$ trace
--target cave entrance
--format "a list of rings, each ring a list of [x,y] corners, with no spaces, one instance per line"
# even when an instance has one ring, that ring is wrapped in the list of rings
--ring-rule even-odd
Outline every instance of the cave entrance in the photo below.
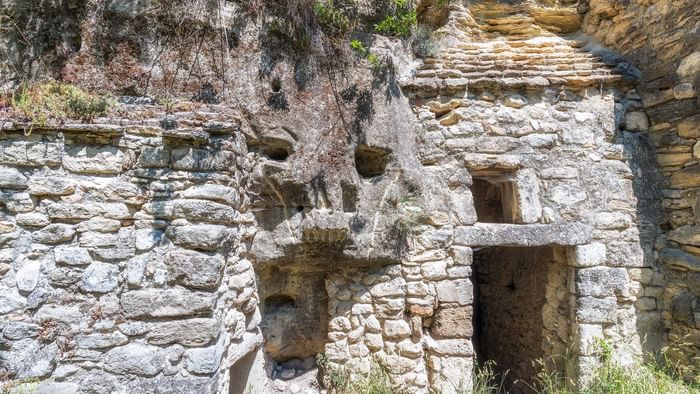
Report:
[[[547,362],[554,352],[562,351],[568,338],[568,294],[566,283],[565,249],[557,247],[487,247],[476,250],[474,254],[475,277],[474,284],[474,343],[478,362],[483,363],[490,360],[496,363],[494,368],[499,375],[497,384],[503,376],[507,393],[531,393],[536,385],[535,378],[539,368],[532,363],[538,359]]]
[[[327,311],[328,299],[325,287],[326,272],[317,270],[311,265],[294,264],[286,266],[269,266],[260,270],[259,275],[262,320],[260,325],[264,339],[264,349],[270,365],[270,378],[288,380],[304,374],[316,367],[315,356],[323,351],[327,336],[328,315]]]

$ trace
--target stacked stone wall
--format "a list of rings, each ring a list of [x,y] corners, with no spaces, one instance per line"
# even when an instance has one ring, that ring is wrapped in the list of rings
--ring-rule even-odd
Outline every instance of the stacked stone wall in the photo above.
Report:
[[[246,196],[240,187],[246,149],[235,123],[222,122],[219,113],[179,113],[180,122],[193,128],[164,130],[158,120],[120,121],[94,125],[67,125],[48,129],[4,123],[0,143],[1,234],[0,239],[0,365],[5,376],[17,382],[13,390],[38,389],[21,385],[39,378],[38,392],[216,392],[226,385],[229,365],[259,345],[252,265],[238,256],[246,249],[242,241],[250,235],[251,218],[244,212]]]
[[[663,205],[663,215],[658,222],[663,233],[656,246],[655,256],[663,269],[665,286],[659,307],[663,309],[664,329],[672,359],[688,367],[691,376],[699,373],[700,357],[700,290],[698,279],[700,275],[700,246],[698,242],[700,209],[698,194],[700,183],[700,99],[700,10],[694,0],[680,1],[632,1],[624,5],[609,1],[592,1],[581,30],[594,36],[607,46],[622,54],[641,69],[641,77],[637,88],[641,101],[636,112],[627,115],[627,128],[647,132],[655,148],[656,159],[662,175],[659,198]]]

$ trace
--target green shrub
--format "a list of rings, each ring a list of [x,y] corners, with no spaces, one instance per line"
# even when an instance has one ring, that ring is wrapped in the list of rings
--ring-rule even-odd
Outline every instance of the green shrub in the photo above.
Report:
[[[405,37],[403,38],[410,36],[413,29],[417,23],[417,15],[415,9],[404,10],[400,10],[394,15],[390,15],[386,17],[375,26],[375,30],[379,33],[396,36]]]
[[[111,101],[106,97],[88,93],[73,85],[51,81],[27,86],[21,86],[10,98],[9,103],[14,115],[35,125],[42,126],[53,120],[59,122],[69,118],[88,122],[99,116],[105,115],[111,106]]]
[[[406,38],[411,35],[411,33],[418,22],[415,9],[408,0],[391,0],[390,4],[387,7],[389,11],[387,15],[378,23],[374,26],[374,30],[379,33]]]
[[[359,53],[362,57],[366,57],[368,55],[368,51],[367,49],[361,41],[356,39],[352,39],[350,44],[351,48],[355,51]]]

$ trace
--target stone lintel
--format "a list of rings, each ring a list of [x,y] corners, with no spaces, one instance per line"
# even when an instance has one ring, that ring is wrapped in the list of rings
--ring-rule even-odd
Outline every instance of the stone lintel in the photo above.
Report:
[[[557,224],[511,224],[489,223],[478,223],[473,226],[461,226],[456,228],[454,241],[455,245],[476,246],[540,246],[549,245],[572,246],[585,244],[590,242],[592,238],[592,227],[578,222]]]

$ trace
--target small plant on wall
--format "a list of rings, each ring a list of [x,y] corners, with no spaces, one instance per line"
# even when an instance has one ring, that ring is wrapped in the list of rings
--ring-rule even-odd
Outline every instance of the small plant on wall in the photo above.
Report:
[[[316,358],[317,363],[322,373],[324,385],[330,394],[394,394],[403,392],[402,387],[393,384],[386,366],[382,364],[378,358],[373,357],[371,361],[369,374],[363,375],[359,375],[353,376],[350,370],[347,366],[340,366],[331,363],[325,354],[321,353]]]
[[[61,123],[68,119],[90,122],[97,117],[106,115],[112,104],[112,100],[108,97],[89,93],[73,85],[50,81],[27,86],[22,86],[8,97],[10,115],[20,120],[29,122],[34,126],[43,126],[53,123]]]

